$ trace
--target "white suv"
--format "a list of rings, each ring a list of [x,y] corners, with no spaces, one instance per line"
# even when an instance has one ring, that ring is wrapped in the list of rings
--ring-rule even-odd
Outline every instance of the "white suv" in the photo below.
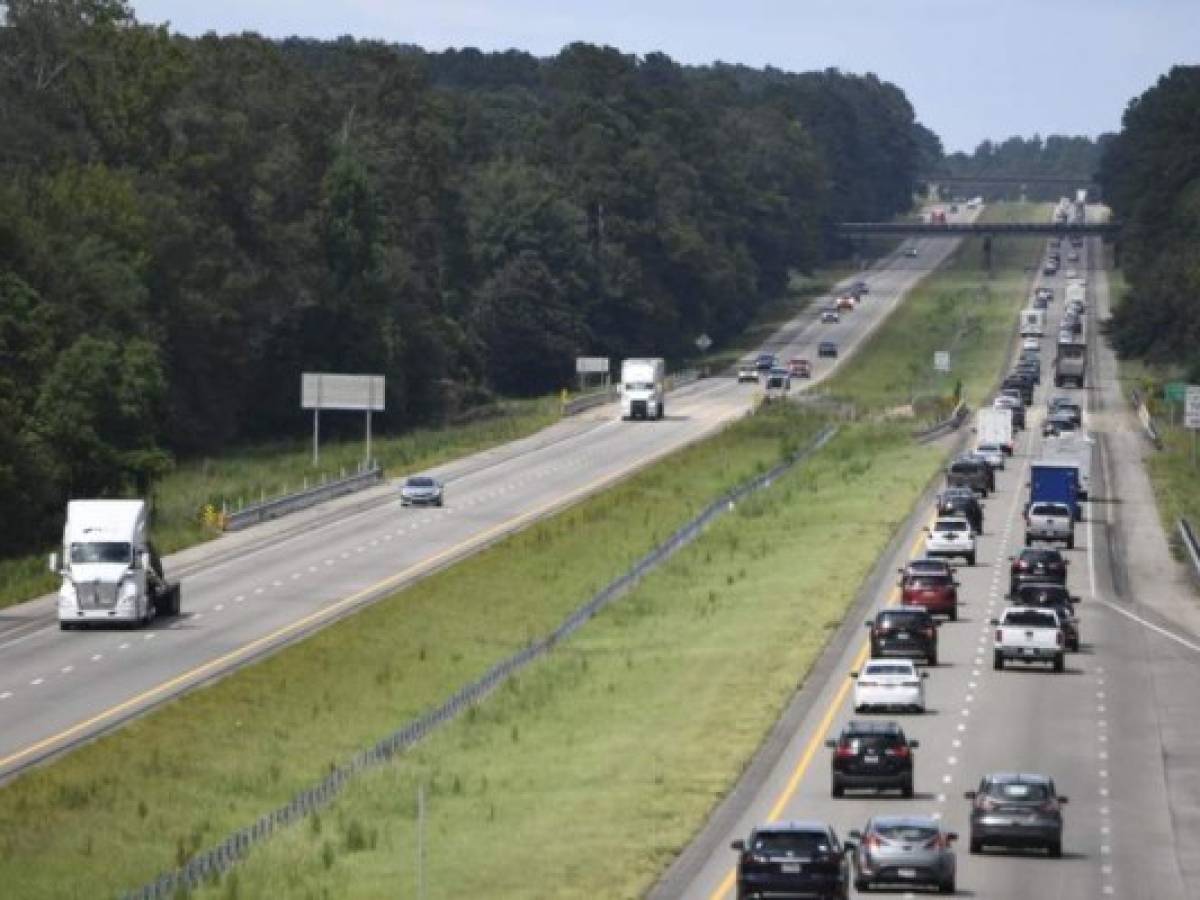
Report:
[[[938,517],[931,528],[926,529],[928,533],[925,542],[925,555],[929,557],[963,557],[969,566],[976,563],[976,542],[974,533],[968,520],[963,517]]]

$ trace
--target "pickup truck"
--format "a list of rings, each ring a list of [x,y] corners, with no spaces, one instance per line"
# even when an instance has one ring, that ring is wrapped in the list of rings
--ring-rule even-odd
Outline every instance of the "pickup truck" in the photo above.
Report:
[[[1057,614],[1054,610],[1042,608],[1013,606],[1006,609],[1000,619],[990,620],[994,627],[993,666],[997,671],[1003,669],[1006,663],[1011,661],[1034,662],[1050,662],[1054,672],[1063,672],[1065,667],[1066,638]]]
[[[1045,501],[1030,503],[1025,518],[1025,546],[1032,545],[1034,541],[1041,541],[1065,544],[1067,549],[1074,549],[1074,518],[1070,507],[1063,503]]]

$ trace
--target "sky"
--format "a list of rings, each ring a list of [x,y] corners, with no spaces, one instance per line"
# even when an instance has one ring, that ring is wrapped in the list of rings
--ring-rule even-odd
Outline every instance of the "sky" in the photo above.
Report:
[[[328,39],[344,35],[420,46],[429,50],[471,46],[484,50],[517,49],[548,57],[575,40],[610,45],[629,53],[663,52],[682,63],[705,64],[718,61],[799,71],[836,67],[854,73],[872,72],[904,89],[920,120],[940,135],[948,151],[973,149],[981,140],[1052,133],[1093,135],[1118,129],[1126,104],[1151,86],[1175,64],[1200,64],[1200,0],[736,0],[343,0],[130,0],[141,22],[170,23],[172,30],[191,35],[253,31],[269,37],[297,36]]]

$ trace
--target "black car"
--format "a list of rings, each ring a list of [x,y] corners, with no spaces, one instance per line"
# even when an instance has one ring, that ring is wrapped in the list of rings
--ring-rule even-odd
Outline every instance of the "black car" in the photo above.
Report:
[[[962,516],[969,521],[973,530],[977,535],[983,532],[983,508],[973,490],[967,487],[955,487],[944,490],[937,496],[936,511],[938,516]]]
[[[1033,359],[1026,359],[1018,362],[1014,369],[1015,374],[1025,375],[1031,377],[1034,381],[1035,385],[1041,383],[1041,365],[1039,360]]]
[[[736,840],[731,845],[739,854],[736,876],[736,897],[740,900],[771,897],[814,897],[844,900],[848,899],[851,879],[848,856],[832,827],[825,823],[814,821],[784,821],[761,826],[753,830],[747,840]]]
[[[1061,808],[1069,799],[1058,795],[1053,780],[1046,776],[1033,774],[998,773],[982,777],[978,790],[965,792],[964,797],[972,802],[970,817],[970,853],[979,854],[986,845],[1013,847],[1044,847],[1051,857],[1061,857],[1063,823]]]
[[[1013,595],[1013,604],[1021,606],[1051,608],[1057,611],[1064,633],[1067,649],[1072,652],[1078,652],[1080,645],[1078,622],[1074,610],[1074,604],[1078,602],[1078,597],[1071,596],[1065,585],[1052,582],[1029,582],[1019,586]]]
[[[1079,423],[1073,413],[1061,409],[1048,415],[1043,424],[1042,432],[1043,436],[1055,436],[1079,430]]]
[[[965,487],[985,497],[995,489],[994,471],[984,459],[972,456],[964,456],[956,459],[948,466],[946,473],[946,481],[947,487]]]
[[[838,355],[838,348],[836,343],[832,341],[821,341],[818,346],[818,357],[831,357],[836,358]]]
[[[1057,549],[1025,548],[1016,556],[1011,558],[1009,595],[1015,595],[1023,584],[1037,582],[1066,584],[1068,562]]]
[[[852,720],[845,726],[838,739],[826,741],[826,746],[833,750],[831,758],[831,795],[835,798],[843,797],[846,789],[867,788],[878,790],[897,790],[906,798],[913,797],[914,760],[912,751],[919,746],[919,741],[908,741],[902,729],[896,722]]]
[[[924,659],[929,665],[938,665],[938,634],[936,621],[929,612],[923,609],[901,607],[882,610],[865,625],[870,629],[869,637],[871,658],[893,657],[916,658]]]
[[[1027,406],[1032,405],[1035,385],[1032,377],[1018,372],[1011,372],[1002,382],[1002,389],[1016,389],[1019,393],[1022,402]]]

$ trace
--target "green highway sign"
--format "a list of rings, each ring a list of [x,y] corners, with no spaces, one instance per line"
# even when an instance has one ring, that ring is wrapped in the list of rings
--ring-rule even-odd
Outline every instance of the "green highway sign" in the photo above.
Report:
[[[1164,400],[1168,402],[1183,403],[1185,399],[1186,392],[1188,385],[1183,382],[1171,382],[1164,385]]]

